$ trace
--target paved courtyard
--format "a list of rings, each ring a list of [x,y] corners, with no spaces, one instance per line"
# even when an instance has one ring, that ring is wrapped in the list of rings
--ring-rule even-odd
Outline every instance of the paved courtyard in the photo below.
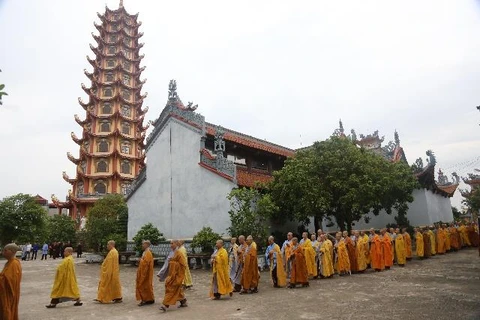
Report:
[[[261,273],[260,293],[252,295],[238,295],[218,301],[211,301],[208,296],[210,273],[200,270],[192,271],[194,286],[192,290],[187,291],[188,308],[170,310],[163,315],[158,309],[163,293],[163,283],[155,281],[154,286],[157,299],[156,305],[137,307],[134,294],[136,267],[121,265],[121,278],[125,303],[112,305],[99,305],[92,301],[96,296],[99,268],[99,264],[85,264],[83,259],[76,259],[76,270],[84,305],[80,307],[73,307],[71,303],[61,304],[55,309],[46,309],[56,266],[60,260],[36,261],[22,262],[23,270],[22,290],[20,304],[20,320],[57,319],[181,319],[373,319],[480,319],[480,260],[477,250],[470,249],[442,256],[437,256],[425,261],[414,260],[404,268],[396,267],[392,270],[379,273],[368,272],[364,274],[323,280],[313,280],[310,287],[292,290],[271,288],[267,272]],[[4,267],[5,260],[0,260],[0,268]]]

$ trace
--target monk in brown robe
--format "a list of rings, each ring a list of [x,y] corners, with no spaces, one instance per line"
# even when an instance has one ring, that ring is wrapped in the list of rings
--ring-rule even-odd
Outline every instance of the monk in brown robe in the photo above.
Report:
[[[425,228],[423,231],[424,249],[424,257],[427,258],[431,257],[431,244],[430,235],[428,231],[428,228]]]
[[[344,241],[346,245],[350,262],[350,269],[351,273],[355,273],[358,272],[358,268],[356,250],[354,241],[348,236],[348,232],[344,231],[343,233]],[[354,231],[352,229],[352,235],[354,235]]]
[[[467,226],[468,239],[473,247],[478,247],[479,245],[479,236],[477,231],[476,230],[474,221]]]
[[[253,238],[250,234],[247,238],[247,246],[243,258],[244,258],[244,262],[242,274],[242,290],[239,294],[253,293],[257,293],[258,291],[259,274],[258,270],[257,253],[257,248],[255,242],[253,242]]]
[[[187,300],[184,294],[183,283],[185,276],[185,271],[187,266],[187,262],[181,252],[176,249],[179,247],[179,242],[176,240],[172,240],[170,244],[172,252],[172,256],[168,260],[168,268],[167,273],[168,275],[165,280],[165,293],[162,306],[159,309],[164,312],[172,305],[176,305],[177,302],[181,302],[179,307],[187,307]],[[162,279],[160,276],[160,282]]]
[[[393,265],[393,256],[392,256],[394,252],[392,249],[392,241],[386,229],[382,229],[381,231],[382,235],[382,240],[384,259],[385,269],[390,269]]]
[[[385,268],[382,241],[379,235],[374,232],[376,231],[372,228],[370,231],[370,235],[369,239],[370,245],[370,249],[371,267],[377,272],[379,272]]]
[[[406,259],[407,261],[412,260],[413,257],[412,252],[412,240],[410,235],[405,228],[402,229],[402,234],[404,239],[405,245],[406,255]]]
[[[459,250],[460,248],[460,242],[459,235],[457,229],[454,225],[453,223],[449,226],[450,238],[451,249],[455,251]]]
[[[19,320],[18,312],[18,308],[20,296],[20,284],[22,276],[22,270],[20,261],[16,257],[16,252],[20,250],[16,244],[12,243],[4,246],[2,253],[4,257],[7,261],[0,275],[0,319],[9,320]]]
[[[154,263],[153,256],[150,249],[151,244],[149,240],[144,240],[142,243],[143,253],[137,270],[136,281],[136,299],[141,301],[137,306],[142,306],[154,303],[153,280],[153,275]]]
[[[300,284],[304,287],[309,287],[308,276],[307,265],[302,246],[298,244],[298,240],[295,236],[292,240],[292,253],[290,257],[292,264],[290,282],[287,288],[295,288],[296,284]]]

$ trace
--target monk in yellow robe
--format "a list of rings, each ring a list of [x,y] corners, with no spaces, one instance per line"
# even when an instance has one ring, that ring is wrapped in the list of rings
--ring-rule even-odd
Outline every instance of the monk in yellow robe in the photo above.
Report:
[[[224,245],[223,240],[216,240],[216,249],[212,256],[212,268],[213,272],[212,281],[210,292],[210,297],[216,300],[220,299],[221,295],[225,295],[227,294],[231,297],[233,294],[233,287],[229,277],[229,263],[228,254],[226,250],[223,246]]]
[[[392,241],[386,229],[382,229],[381,231],[382,237],[383,254],[384,258],[384,265],[386,270],[390,269],[393,265],[393,261],[392,252],[393,254],[392,245]]]
[[[360,236],[360,232],[356,231],[354,233],[355,240],[356,238],[355,249],[356,261],[357,265],[356,268],[357,272],[363,272],[366,270],[367,266],[367,256],[368,254],[367,245],[364,237]]]
[[[372,228],[370,231],[370,250],[371,266],[376,272],[380,272],[381,271],[385,268],[384,253],[383,248],[382,241],[379,235],[374,232],[376,231]]]
[[[292,240],[292,246],[293,250],[292,254],[290,258],[292,262],[292,266],[290,282],[287,288],[295,288],[297,284],[301,284],[303,288],[309,286],[308,277],[308,273],[306,260],[304,254],[304,250],[302,246],[298,244],[298,240],[295,236]]]
[[[304,254],[307,266],[308,276],[311,277],[317,277],[317,267],[315,259],[316,254],[308,235],[308,232],[303,232],[302,237],[301,243],[300,243],[304,251]]]
[[[436,252],[439,254],[444,254],[446,251],[445,244],[446,240],[446,236],[444,231],[442,227],[439,225],[437,225],[437,227],[436,232],[437,230],[436,237]]]
[[[20,295],[20,284],[22,276],[22,269],[20,261],[16,258],[16,254],[20,249],[16,244],[12,243],[6,245],[3,249],[2,254],[7,261],[3,269],[0,273],[0,319],[17,320],[19,319],[18,310]]]
[[[350,261],[347,248],[341,232],[336,233],[336,242],[335,246],[337,261],[337,270],[340,276],[347,275],[351,274],[350,265]]]
[[[370,240],[369,236],[364,230],[360,231],[360,235],[363,239],[365,241],[363,241],[366,247],[366,254],[367,252],[366,258],[367,266],[371,264],[370,247]]]
[[[405,240],[403,236],[404,235],[400,233],[400,229],[396,228],[395,248],[396,260],[398,265],[402,267],[404,267],[406,263],[407,254],[406,251]]]
[[[270,236],[268,239],[269,246],[267,247],[265,257],[266,255],[266,260],[270,270],[270,276],[272,280],[273,286],[274,288],[285,287],[286,285],[286,272],[284,268],[283,257],[281,253],[280,247],[274,242],[274,237]]]
[[[187,299],[185,298],[183,284],[185,276],[185,270],[187,266],[187,263],[183,255],[178,250],[180,244],[178,240],[172,240],[170,244],[171,250],[172,250],[167,259],[168,263],[165,271],[167,275],[165,279],[165,293],[162,305],[159,309],[164,312],[172,305],[176,305],[177,302],[181,302],[179,307],[187,307]],[[163,279],[162,272],[159,276],[161,282]]]
[[[106,257],[101,266],[100,281],[99,281],[97,297],[95,301],[102,303],[118,303],[122,302],[122,289],[120,281],[119,270],[119,259],[118,252],[115,247],[115,241],[111,240],[107,244],[107,248],[109,251]]]
[[[253,241],[253,238],[250,234],[247,238],[247,247],[244,254],[244,262],[242,274],[242,290],[239,294],[253,293],[257,293],[258,291],[259,274],[258,270],[257,251],[256,245]]]
[[[431,257],[431,248],[432,248],[431,244],[430,235],[428,231],[428,230],[427,226],[423,231],[424,249],[424,257],[427,258]]]
[[[412,254],[412,240],[410,235],[407,231],[406,228],[403,228],[402,231],[403,238],[405,243],[406,259],[407,261],[412,260],[413,255]]]
[[[358,270],[357,258],[356,254],[355,243],[352,239],[352,238],[348,236],[348,232],[344,230],[343,235],[344,239],[346,247],[347,247],[348,254],[350,261],[350,269],[351,273],[356,273]],[[354,231],[352,231],[351,235],[354,236]]]
[[[184,246],[184,240],[179,240],[180,247],[178,249],[180,252],[184,257],[187,262],[187,264],[185,272],[185,277],[183,285],[188,289],[192,287],[193,285],[192,278],[188,263],[188,256],[186,248]]]
[[[150,249],[151,244],[149,240],[144,240],[142,243],[142,249],[144,250],[138,266],[136,277],[136,300],[141,302],[137,306],[142,306],[152,304],[154,303],[153,280],[153,276],[154,262],[152,253]]]
[[[55,308],[57,304],[62,302],[74,300],[75,301],[74,306],[82,306],[82,302],[80,300],[80,295],[79,291],[76,277],[73,256],[72,258],[73,248],[71,247],[66,247],[64,250],[64,258],[57,268],[54,284],[51,293],[51,300],[50,304],[45,307],[50,308]]]
[[[418,228],[415,228],[414,231],[415,238],[416,244],[416,253],[417,257],[424,259],[424,244],[423,235]]]
[[[435,233],[433,231],[433,226],[430,226],[429,230],[428,228],[428,234],[430,238],[430,245],[431,247],[430,252],[432,256],[435,256],[436,254],[436,240]]]
[[[448,229],[446,224],[443,224],[442,228],[445,235],[445,248],[446,252],[450,252],[451,250],[451,246],[450,233],[449,229]]]
[[[322,272],[321,276],[324,278],[328,278],[333,277],[334,273],[333,263],[332,259],[332,255],[331,253],[333,245],[331,245],[331,241],[327,239],[325,234],[322,234],[321,239],[322,244],[321,244],[320,248],[321,262],[321,268]]]
[[[461,241],[461,245],[462,247],[467,246],[471,246],[471,243],[468,236],[468,231],[464,224],[462,223],[460,223],[460,225],[457,229],[460,236]]]

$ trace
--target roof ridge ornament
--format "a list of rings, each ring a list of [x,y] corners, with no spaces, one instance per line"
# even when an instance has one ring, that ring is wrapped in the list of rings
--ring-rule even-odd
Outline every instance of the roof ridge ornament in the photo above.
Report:
[[[171,81],[170,79],[169,86],[168,99],[172,101],[177,100],[178,98],[178,96],[176,90],[177,89],[176,80],[172,79]]]
[[[123,0],[120,0],[119,3],[119,8],[123,8]]]

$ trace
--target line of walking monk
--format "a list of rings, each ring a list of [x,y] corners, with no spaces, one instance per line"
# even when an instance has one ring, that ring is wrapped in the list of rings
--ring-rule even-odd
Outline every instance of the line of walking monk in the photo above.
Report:
[[[370,229],[369,234],[363,231],[341,232],[336,233],[335,238],[321,230],[311,236],[305,231],[300,241],[290,232],[282,246],[277,245],[273,236],[269,237],[265,255],[273,286],[292,288],[298,286],[309,287],[309,279],[330,278],[337,272],[340,276],[364,272],[369,266],[377,272],[391,268],[395,262],[403,268],[412,257],[412,239],[405,229],[384,228],[378,234],[374,229]],[[212,273],[210,293],[211,299],[218,300],[223,295],[232,296],[234,291],[243,294],[258,293],[259,273],[257,258],[257,246],[251,235],[245,238],[242,234],[238,239],[233,238],[227,252],[223,240],[217,240],[215,250],[211,257]],[[427,258],[434,255],[458,250],[466,246],[479,246],[478,225],[473,223],[465,225],[441,225],[414,229],[416,255],[420,258]],[[171,250],[163,266],[157,275],[160,281],[165,283],[165,294],[160,308],[164,313],[171,306],[188,307],[184,291],[192,285],[192,278],[189,270],[187,252],[181,240],[172,240],[170,244]],[[2,252],[7,261],[0,275],[0,319],[17,320],[22,272],[21,263],[15,256],[20,247],[13,243],[5,246]],[[57,304],[68,301],[73,301],[75,306],[82,306],[75,271],[71,246],[64,249],[64,260],[58,265],[52,290],[50,303],[46,308],[55,308]],[[93,300],[99,303],[122,303],[122,290],[120,281],[118,252],[115,248],[115,243],[112,239],[107,245],[109,251],[101,267],[97,298]],[[142,244],[143,252],[137,271],[136,282],[136,298],[139,302],[138,306],[154,304],[153,278],[154,262],[149,240],[144,240]]]

